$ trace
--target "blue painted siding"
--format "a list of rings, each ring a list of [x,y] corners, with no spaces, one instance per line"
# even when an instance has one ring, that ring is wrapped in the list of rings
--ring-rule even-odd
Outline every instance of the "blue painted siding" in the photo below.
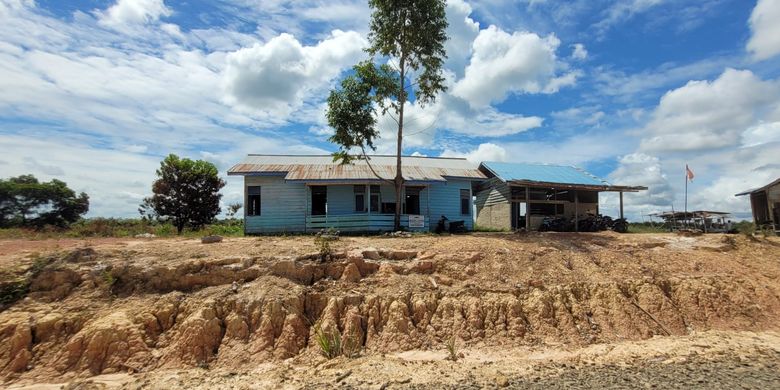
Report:
[[[310,190],[304,183],[286,181],[281,177],[247,176],[245,180],[245,186],[261,186],[261,216],[245,216],[245,229],[247,233],[267,233],[315,231],[326,225],[340,227],[343,231],[355,230],[392,230],[392,215],[358,213],[354,212],[354,194],[353,185],[328,185],[328,218],[310,216]],[[413,230],[433,230],[442,214],[451,220],[464,220],[468,230],[473,229],[473,215],[460,215],[460,190],[472,188],[468,180],[454,180],[446,183],[434,183],[420,192],[420,214],[425,216],[425,228]],[[394,189],[392,185],[380,185],[380,192],[382,202],[393,202],[395,198]],[[401,224],[408,228],[408,215],[403,215]],[[368,192],[366,198],[368,203]]]
[[[464,180],[450,180],[445,183],[431,185],[430,190],[430,217],[431,223],[434,229],[442,215],[446,216],[450,221],[464,220],[467,230],[473,230],[473,201],[471,195],[469,198],[469,204],[470,215],[462,215],[460,212],[460,190],[465,189],[471,191],[471,185],[470,181]]]
[[[307,199],[307,187],[302,183],[286,183],[283,177],[276,177],[246,176],[245,181],[245,186],[261,186],[261,216],[245,216],[245,232],[252,233],[297,232],[304,230]],[[246,187],[245,189],[245,205],[246,203]]]
[[[328,215],[334,215],[355,214],[354,190],[353,185],[332,185],[327,187],[327,211]]]

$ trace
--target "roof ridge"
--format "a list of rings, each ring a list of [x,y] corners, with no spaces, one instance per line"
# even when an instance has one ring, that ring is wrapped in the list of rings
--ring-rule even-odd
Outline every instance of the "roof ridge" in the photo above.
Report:
[[[260,154],[250,153],[246,156],[256,156],[279,157],[334,157],[330,154]],[[412,158],[435,159],[462,160],[466,162],[467,158],[463,157],[432,156],[422,156],[406,155],[402,155],[401,158]],[[368,157],[396,157],[396,155],[368,155]]]

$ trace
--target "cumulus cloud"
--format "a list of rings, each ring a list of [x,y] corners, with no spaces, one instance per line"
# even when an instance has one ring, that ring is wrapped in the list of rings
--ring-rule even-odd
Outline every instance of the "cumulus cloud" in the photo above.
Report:
[[[506,161],[507,157],[507,151],[502,147],[493,143],[482,143],[475,149],[466,152],[462,152],[446,149],[441,154],[442,157],[464,157],[475,165],[485,161]]]
[[[447,34],[449,38],[445,44],[445,48],[448,57],[445,63],[446,67],[455,73],[458,77],[462,77],[466,65],[471,55],[472,49],[472,43],[479,33],[479,23],[473,20],[470,16],[472,12],[472,8],[469,4],[462,0],[447,0],[446,13],[449,24],[447,30]]]
[[[772,122],[768,123],[761,123],[747,129],[742,135],[742,144],[745,146],[755,146],[775,142],[780,143],[780,122]]]
[[[759,114],[780,97],[780,92],[775,81],[763,81],[748,70],[727,69],[715,81],[690,81],[684,86],[668,92],[661,98],[658,106],[652,114],[652,119],[642,131],[645,136],[641,142],[641,151],[686,151],[719,148],[739,144],[742,133],[756,122]]]
[[[622,156],[618,160],[618,167],[607,177],[611,182],[618,185],[628,185],[647,186],[648,190],[632,195],[629,205],[646,209],[653,208],[657,210],[668,209],[674,200],[674,193],[666,175],[663,170],[660,161],[657,157],[641,153],[635,153]]]
[[[173,13],[172,9],[166,6],[163,0],[118,0],[116,3],[104,11],[94,11],[99,20],[99,23],[110,27],[119,27],[131,24],[143,24],[157,21],[162,17],[168,17]]]
[[[577,44],[572,45],[573,49],[572,52],[571,57],[576,60],[583,60],[587,58],[588,56],[588,52],[584,45],[580,43],[575,43]]]
[[[759,0],[752,12],[749,20],[749,24],[752,34],[747,44],[747,49],[756,60],[764,60],[772,57],[780,53],[780,2],[773,0]]]
[[[257,43],[251,47],[238,50],[227,55],[226,59],[227,65],[224,75],[224,87],[227,103],[254,111],[269,111],[286,115],[294,109],[300,107],[307,95],[328,86],[330,81],[362,57],[362,49],[367,43],[358,33],[335,30],[329,38],[319,42],[313,46],[304,46],[290,34],[282,34],[263,44]]]
[[[555,53],[561,42],[552,34],[544,37],[528,32],[514,32],[510,34],[493,25],[486,29],[481,30],[473,43],[473,53],[469,63],[465,70],[465,76],[454,85],[452,94],[467,101],[474,107],[484,107],[494,103],[503,101],[510,93],[553,93],[562,87],[574,84],[576,80],[576,73],[558,74],[558,65]]]

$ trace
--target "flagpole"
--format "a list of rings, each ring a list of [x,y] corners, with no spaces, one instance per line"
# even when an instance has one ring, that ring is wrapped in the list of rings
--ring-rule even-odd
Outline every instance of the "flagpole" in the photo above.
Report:
[[[686,164],[686,169],[684,177],[685,183],[685,192],[684,211],[684,215],[687,226],[688,221],[687,210],[687,190],[688,184],[687,186],[688,180],[688,168]]]

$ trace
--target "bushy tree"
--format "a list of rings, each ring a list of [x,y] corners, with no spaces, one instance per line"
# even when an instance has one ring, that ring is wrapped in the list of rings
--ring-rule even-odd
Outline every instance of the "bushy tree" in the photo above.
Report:
[[[222,195],[218,192],[226,185],[224,181],[219,177],[217,168],[211,163],[205,161],[181,158],[171,153],[161,163],[160,168],[156,171],[158,178],[153,183],[152,188],[153,196],[145,198],[138,211],[144,216],[172,222],[180,235],[185,227],[198,228],[213,221],[216,215],[221,212],[219,204]]]
[[[83,192],[77,195],[65,182],[55,179],[48,182],[41,182],[32,175],[22,175],[4,180],[0,180],[0,226],[9,227],[34,227],[38,228],[48,225],[65,227],[76,221],[89,210],[89,196]]]
[[[336,130],[330,141],[339,145],[339,151],[334,154],[334,160],[348,164],[354,157],[353,153],[357,148],[370,167],[370,158],[366,153],[366,148],[375,150],[374,141],[378,134],[376,124],[377,106],[384,115],[388,114],[397,122],[396,153],[396,173],[393,181],[396,201],[395,220],[395,229],[400,229],[401,193],[404,183],[401,158],[403,150],[404,118],[404,108],[411,95],[419,107],[434,102],[438,93],[446,89],[442,72],[443,63],[446,56],[444,45],[447,39],[446,31],[447,24],[444,0],[368,0],[372,11],[369,37],[370,46],[366,49],[372,58],[355,66],[353,74],[342,81],[340,88],[332,91],[328,99],[327,121]]]

